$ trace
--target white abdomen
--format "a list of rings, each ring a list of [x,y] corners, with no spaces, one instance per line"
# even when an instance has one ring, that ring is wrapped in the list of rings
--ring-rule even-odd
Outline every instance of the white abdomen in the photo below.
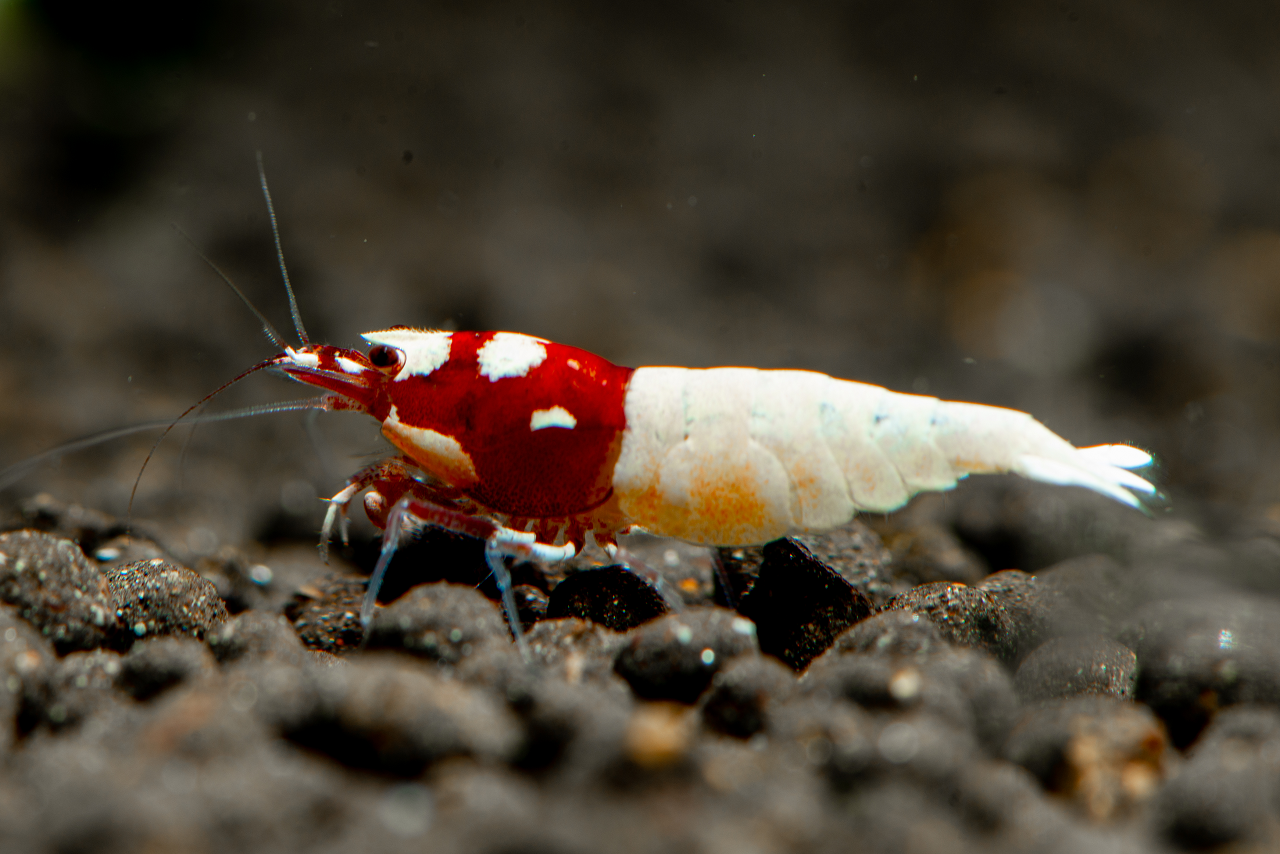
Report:
[[[845,524],[859,511],[885,512],[903,506],[917,491],[949,489],[970,472],[1014,471],[1039,480],[1087,486],[1130,504],[1138,503],[1125,490],[1153,491],[1148,483],[1115,466],[1101,449],[1077,449],[1026,414],[1012,410],[891,392],[881,387],[836,379],[817,372],[739,368],[694,369],[655,367],[635,370],[624,401],[627,424],[612,482],[621,510],[635,523],[654,533],[718,546],[763,543],[791,533],[821,530]]]

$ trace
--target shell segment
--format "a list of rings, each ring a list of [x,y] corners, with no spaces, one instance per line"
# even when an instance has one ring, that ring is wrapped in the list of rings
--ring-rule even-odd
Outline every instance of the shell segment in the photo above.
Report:
[[[385,388],[392,409],[383,418],[383,431],[389,440],[427,471],[492,510],[526,518],[564,517],[589,511],[610,498],[613,474],[625,423],[623,399],[632,371],[576,348],[514,333],[432,332],[393,330],[364,336],[372,342],[396,347],[406,352],[406,365]],[[450,349],[441,360],[441,340],[447,340]],[[409,370],[409,365],[430,366],[430,371]],[[419,346],[431,356],[418,355]]]

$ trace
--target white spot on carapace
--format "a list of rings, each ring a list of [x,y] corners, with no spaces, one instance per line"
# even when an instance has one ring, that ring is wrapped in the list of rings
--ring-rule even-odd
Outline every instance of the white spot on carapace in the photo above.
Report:
[[[336,360],[341,370],[349,374],[357,375],[364,372],[365,368],[357,362],[346,357],[342,356],[338,356]]]
[[[546,357],[545,340],[516,333],[498,332],[478,350],[477,356],[481,375],[487,377],[493,382],[503,378],[524,377],[529,371],[542,363]]]
[[[535,431],[551,427],[571,429],[576,426],[576,418],[568,411],[560,406],[554,406],[549,409],[541,410],[534,410],[531,417],[530,430]]]
[[[290,348],[286,348],[286,353],[295,364],[304,367],[315,368],[319,366],[319,356],[314,353],[301,353]]]
[[[396,380],[402,380],[412,376],[428,376],[448,361],[451,348],[451,332],[408,329],[393,329],[363,334],[362,338],[372,345],[382,345],[392,347],[404,353],[405,359],[404,365],[396,376]]]
[[[567,359],[566,363],[568,367],[574,370],[580,370],[580,365],[578,361],[574,359]]]
[[[463,487],[476,483],[477,478],[476,470],[470,458],[456,439],[434,430],[407,425],[399,420],[397,408],[392,406],[387,418],[383,421],[382,431],[388,440],[426,470],[450,486]]]

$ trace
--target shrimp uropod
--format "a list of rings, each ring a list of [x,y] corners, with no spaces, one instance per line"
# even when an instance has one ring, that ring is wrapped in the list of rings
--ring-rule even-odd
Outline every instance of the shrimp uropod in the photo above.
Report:
[[[367,516],[384,531],[382,549],[360,616],[368,624],[382,575],[407,525],[428,524],[482,537],[518,645],[524,646],[504,559],[509,555],[556,562],[576,555],[589,534],[612,555],[617,535],[638,529],[708,545],[747,545],[843,525],[859,512],[896,510],[918,492],[949,489],[971,473],[1011,472],[1052,484],[1084,486],[1135,508],[1155,487],[1129,470],[1151,464],[1151,456],[1127,444],[1076,448],[1023,411],[899,393],[810,371],[739,368],[620,367],[584,350],[517,333],[436,331],[397,327],[361,336],[371,345],[367,353],[324,345],[289,348],[267,364],[294,379],[324,389],[321,408],[363,411],[375,418],[401,455],[366,467],[332,498],[321,539],[326,543],[351,502],[363,492]]]

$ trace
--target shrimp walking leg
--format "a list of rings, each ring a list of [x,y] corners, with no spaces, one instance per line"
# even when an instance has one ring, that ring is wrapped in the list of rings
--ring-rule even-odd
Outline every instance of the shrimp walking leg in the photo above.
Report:
[[[537,542],[535,534],[514,530],[488,519],[445,507],[414,492],[427,489],[416,481],[398,484],[402,492],[386,515],[379,557],[370,578],[360,613],[361,622],[367,636],[376,605],[377,596],[390,563],[404,536],[423,524],[484,539],[486,563],[498,586],[504,611],[512,634],[523,658],[528,659],[529,654],[519,617],[506,558],[534,559],[546,562],[557,562],[572,558],[577,552],[572,542],[557,546]],[[361,482],[357,479],[334,498],[332,502],[349,502],[356,493],[351,490]]]

